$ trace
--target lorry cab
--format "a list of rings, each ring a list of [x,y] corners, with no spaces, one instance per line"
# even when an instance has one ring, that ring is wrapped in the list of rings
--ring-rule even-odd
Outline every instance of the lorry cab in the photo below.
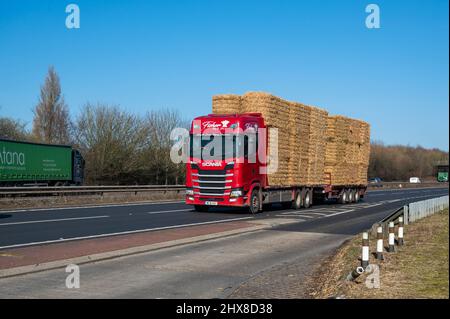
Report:
[[[78,186],[83,184],[84,180],[84,173],[85,161],[82,155],[78,150],[74,149],[72,151],[73,160],[72,158],[72,174],[73,174],[72,178],[72,182],[76,185]]]
[[[203,211],[209,206],[231,206],[242,207],[249,206],[249,195],[255,187],[265,187],[267,183],[267,177],[260,168],[265,165],[266,147],[265,138],[259,136],[265,126],[262,116],[258,113],[243,113],[241,114],[223,115],[211,114],[194,119],[190,128],[189,148],[190,152],[188,161],[186,165],[186,203],[195,206],[196,210]]]

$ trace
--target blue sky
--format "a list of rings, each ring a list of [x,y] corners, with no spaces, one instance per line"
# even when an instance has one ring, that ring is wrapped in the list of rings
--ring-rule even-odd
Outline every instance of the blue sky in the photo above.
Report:
[[[319,1],[257,0],[186,0],[136,1],[96,0],[48,1],[0,0],[0,115],[14,117],[30,123],[32,119],[32,109],[38,100],[40,86],[43,82],[49,65],[54,65],[61,79],[63,93],[72,115],[76,116],[83,104],[100,102],[119,105],[132,112],[143,114],[149,110],[167,107],[177,109],[188,119],[211,112],[211,95],[221,93],[242,93],[255,90],[271,92],[284,98],[322,107],[333,113],[364,119],[372,124],[372,139],[383,141],[387,144],[406,144],[449,149],[449,83],[448,0],[425,1],[399,0],[379,1],[323,0]],[[81,29],[70,30],[65,27],[65,7],[70,3],[78,4],[81,11]],[[381,29],[365,28],[365,7],[370,3],[378,4],[381,11]]]

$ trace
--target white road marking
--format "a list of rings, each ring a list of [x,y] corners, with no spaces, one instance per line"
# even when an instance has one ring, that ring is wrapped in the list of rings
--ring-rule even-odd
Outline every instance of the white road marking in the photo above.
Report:
[[[339,212],[338,212],[324,216],[324,218],[325,218],[329,217],[343,214],[355,211],[354,209],[350,209],[352,210],[347,210]]]
[[[0,226],[19,225],[24,224],[45,223],[56,222],[67,221],[78,220],[93,219],[106,218],[111,217],[107,215],[103,215],[102,216],[98,216],[80,217],[74,218],[54,219],[45,220],[33,221],[18,222],[4,223],[0,223]]]
[[[202,225],[222,223],[227,222],[241,220],[254,219],[254,217],[243,217],[241,218],[235,218],[217,221],[215,221],[196,223],[184,224],[180,225],[152,228],[137,230],[120,232],[103,234],[86,236],[69,238],[65,239],[51,240],[39,242],[35,242],[23,244],[19,244],[6,246],[0,246],[0,249],[6,249],[24,247],[36,245],[55,243],[87,239],[99,238],[120,235],[124,235],[152,231],[181,228],[185,227]]]
[[[146,214],[161,214],[166,213],[179,212],[186,211],[184,212],[192,211],[192,209],[179,209],[177,210],[172,210],[160,211],[150,212],[146,212]]]
[[[312,212],[308,212],[304,213],[306,212],[301,212],[301,214],[309,214],[322,216],[326,216],[328,214],[322,213]]]
[[[289,216],[294,216],[298,217],[309,218],[307,219],[315,218],[315,216],[301,215],[303,214],[299,213],[297,214],[292,214]],[[287,216],[286,214],[285,216]]]
[[[3,213],[10,213],[33,212],[40,212],[51,211],[64,210],[83,209],[100,208],[117,207],[140,206],[164,204],[168,204],[185,203],[185,201],[162,201],[160,202],[150,202],[146,203],[146,202],[135,203],[115,204],[103,205],[81,206],[60,207],[58,208],[39,208],[31,209],[33,208],[28,209],[10,210],[0,210],[0,214]]]

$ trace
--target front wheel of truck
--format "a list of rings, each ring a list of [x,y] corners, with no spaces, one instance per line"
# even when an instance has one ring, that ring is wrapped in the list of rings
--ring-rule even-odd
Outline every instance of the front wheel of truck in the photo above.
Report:
[[[207,212],[209,210],[208,206],[200,205],[195,205],[194,207],[195,211],[200,212]]]
[[[257,189],[256,189],[254,190],[253,190],[251,195],[249,208],[249,212],[253,214],[257,214],[260,210],[260,198],[259,193]]]

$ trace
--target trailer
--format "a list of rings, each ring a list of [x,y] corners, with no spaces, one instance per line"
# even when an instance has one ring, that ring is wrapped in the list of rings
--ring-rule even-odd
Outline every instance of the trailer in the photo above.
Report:
[[[67,185],[82,185],[84,180],[84,170],[85,162],[83,157],[79,151],[67,145],[54,145],[21,141],[16,141],[5,139],[0,139],[0,186],[18,186],[37,185],[60,186]]]
[[[240,113],[242,114],[224,115],[211,114],[195,118],[192,123],[190,130],[189,143],[189,159],[186,165],[186,204],[194,206],[195,210],[203,212],[208,211],[209,207],[247,207],[251,213],[257,213],[263,210],[263,206],[275,203],[280,203],[284,206],[296,209],[307,208],[316,203],[335,198],[339,203],[348,203],[357,202],[366,194],[367,184],[346,184],[334,185],[326,182],[322,184],[271,185],[267,173],[272,163],[269,129],[262,115],[258,113]],[[328,175],[323,180],[333,181],[332,176]]]

